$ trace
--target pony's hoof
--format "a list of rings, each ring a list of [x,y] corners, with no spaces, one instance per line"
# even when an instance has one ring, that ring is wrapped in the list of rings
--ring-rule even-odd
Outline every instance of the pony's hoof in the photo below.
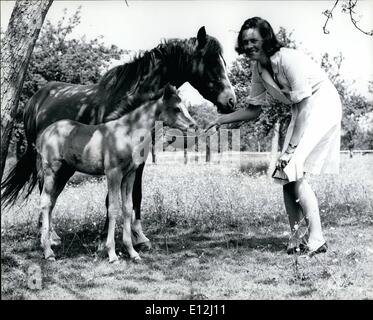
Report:
[[[46,258],[47,261],[54,262],[56,261],[56,258],[54,256],[50,256]]]
[[[135,245],[134,244],[134,249],[137,251],[143,251],[141,252],[150,251],[152,248],[152,246],[150,241],[146,241],[146,242],[139,243]]]

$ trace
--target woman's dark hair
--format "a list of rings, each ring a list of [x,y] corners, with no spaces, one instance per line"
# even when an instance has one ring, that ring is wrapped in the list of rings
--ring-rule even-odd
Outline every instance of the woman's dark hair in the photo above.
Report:
[[[267,56],[271,56],[279,50],[283,45],[278,40],[270,24],[265,20],[259,17],[254,17],[246,20],[243,24],[239,33],[235,49],[238,54],[243,54],[244,52],[242,41],[242,35],[245,30],[250,29],[257,29],[260,35],[263,39],[263,49]]]

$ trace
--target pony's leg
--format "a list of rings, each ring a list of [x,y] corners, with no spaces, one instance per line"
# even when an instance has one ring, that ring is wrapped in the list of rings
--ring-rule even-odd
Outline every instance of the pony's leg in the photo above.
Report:
[[[141,260],[140,256],[135,250],[132,243],[131,234],[131,225],[133,205],[132,200],[132,195],[133,187],[135,176],[135,172],[130,172],[122,181],[121,187],[122,199],[123,224],[123,242],[130,256],[130,258],[136,261]]]
[[[115,232],[116,216],[120,210],[120,191],[122,178],[123,174],[119,169],[115,168],[116,169],[110,169],[106,172],[108,187],[108,229],[106,242],[105,247],[108,253],[109,257],[109,262],[112,263],[118,261],[118,258],[115,252]]]
[[[131,230],[132,228],[132,242],[135,248],[137,248],[140,250],[147,250],[151,249],[151,243],[149,239],[145,235],[143,232],[141,222],[141,212],[142,190],[142,176],[145,164],[144,162],[137,168],[133,188],[132,197],[134,213],[133,213]]]

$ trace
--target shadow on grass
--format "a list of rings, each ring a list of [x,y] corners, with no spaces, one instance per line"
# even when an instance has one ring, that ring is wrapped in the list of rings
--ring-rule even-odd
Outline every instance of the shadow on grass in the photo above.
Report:
[[[177,253],[190,250],[197,251],[221,248],[221,249],[225,249],[264,250],[268,252],[276,252],[285,251],[288,238],[286,237],[264,236],[251,236],[240,233],[221,232],[218,234],[200,234],[193,231],[181,234],[173,233],[172,235],[168,234],[162,235],[154,235],[152,243],[161,250],[164,250],[168,253]]]
[[[192,229],[187,230],[179,228],[171,228],[167,230],[154,230],[148,234],[154,248],[146,256],[151,257],[155,257],[159,254],[181,254],[193,252],[198,255],[204,252],[205,256],[219,256],[219,251],[232,250],[241,250],[248,251],[257,250],[275,253],[285,251],[288,238],[281,236],[267,236],[265,232],[259,232],[254,235],[249,235],[242,232],[238,232],[226,230],[215,232],[204,232],[200,230]],[[72,231],[64,231],[60,229],[56,230],[61,238],[61,245],[53,248],[57,259],[73,259],[80,256],[91,257],[97,256],[101,230],[100,226],[92,227],[92,225],[83,225],[79,229]],[[12,252],[16,254],[26,254],[27,258],[33,260],[38,258],[42,258],[42,250],[40,246],[39,237],[36,233],[33,235],[34,239],[28,239],[28,241],[18,241],[18,245],[12,245]],[[125,259],[128,258],[126,250],[123,245],[121,238],[122,236],[119,227],[116,231],[116,245],[117,253],[122,252]],[[14,261],[4,259],[4,266],[11,265]],[[12,239],[2,239],[6,242]]]
[[[97,252],[100,236],[99,230],[93,230],[87,227],[88,228],[82,228],[76,231],[72,232],[59,232],[59,236],[61,237],[61,244],[53,249],[57,257],[66,258],[74,258],[83,255],[93,256]]]

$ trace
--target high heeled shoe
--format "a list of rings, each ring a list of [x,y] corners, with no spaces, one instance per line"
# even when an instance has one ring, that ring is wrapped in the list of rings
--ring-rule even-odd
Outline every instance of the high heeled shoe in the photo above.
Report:
[[[307,252],[309,253],[307,254],[311,257],[317,254],[324,253],[327,251],[328,247],[326,241],[325,243],[315,250]]]
[[[323,253],[327,252],[328,246],[326,242],[318,248],[315,250],[313,250],[311,251],[305,242],[301,242],[298,247],[292,247],[287,249],[287,253],[290,255],[291,254],[297,254],[295,253],[303,254],[307,254],[311,257],[317,254]]]

